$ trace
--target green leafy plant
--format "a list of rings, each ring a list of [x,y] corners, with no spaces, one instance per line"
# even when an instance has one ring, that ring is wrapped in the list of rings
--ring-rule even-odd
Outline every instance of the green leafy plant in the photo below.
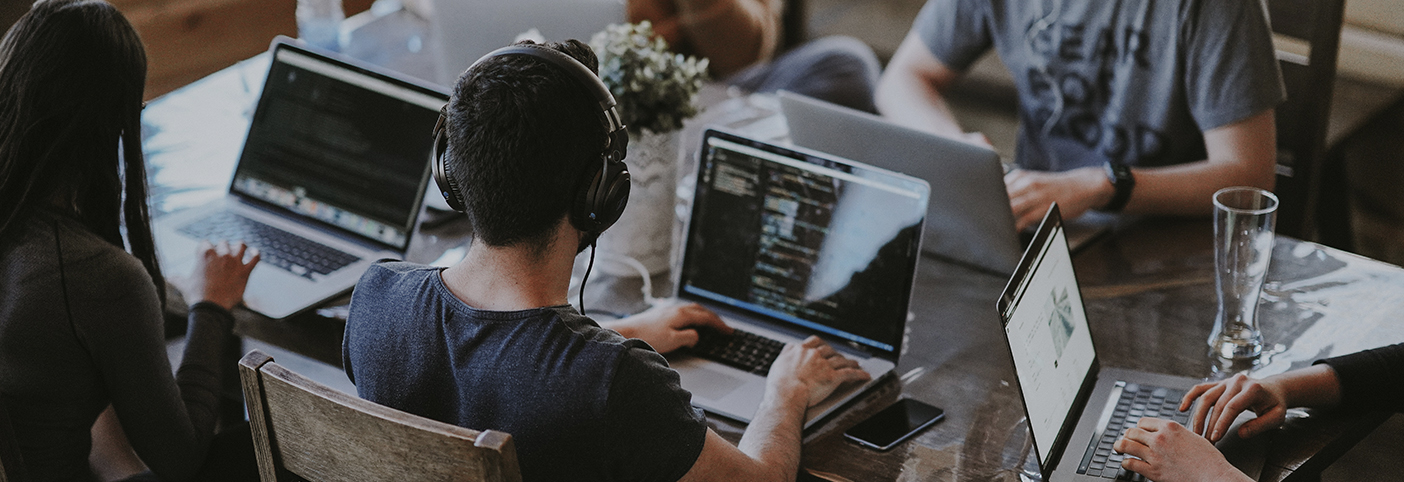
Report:
[[[600,77],[616,99],[622,120],[630,129],[645,129],[657,133],[669,132],[680,129],[684,120],[694,116],[699,112],[694,100],[706,76],[708,60],[669,52],[666,42],[660,37],[655,36],[650,22],[644,21],[638,24],[615,24],[594,35],[589,44],[600,60]]]

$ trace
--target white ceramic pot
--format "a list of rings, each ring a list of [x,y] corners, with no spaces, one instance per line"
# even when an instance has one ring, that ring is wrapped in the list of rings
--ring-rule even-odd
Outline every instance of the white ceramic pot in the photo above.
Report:
[[[626,162],[630,171],[632,182],[628,206],[618,222],[601,236],[598,243],[600,254],[596,262],[596,268],[615,276],[639,276],[638,270],[626,262],[621,262],[621,258],[631,258],[641,264],[649,274],[660,274],[668,269],[673,244],[674,208],[676,197],[677,167],[681,155],[678,132],[658,133],[646,132],[642,134],[631,131]]]

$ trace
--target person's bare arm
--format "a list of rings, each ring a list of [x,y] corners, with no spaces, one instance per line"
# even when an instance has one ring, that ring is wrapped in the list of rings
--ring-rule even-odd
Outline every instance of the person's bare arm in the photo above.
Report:
[[[1257,381],[1240,373],[1226,380],[1199,384],[1192,388],[1182,400],[1180,410],[1188,410],[1196,399],[1200,401],[1191,416],[1191,430],[1212,441],[1221,439],[1239,414],[1246,410],[1253,410],[1259,417],[1242,425],[1239,430],[1240,437],[1251,437],[1281,425],[1285,420],[1285,409],[1294,407],[1330,408],[1338,404],[1341,398],[1340,382],[1332,368],[1324,364],[1278,374]]]
[[[709,429],[701,455],[679,482],[794,481],[798,473],[801,447],[801,434],[807,408],[827,397],[837,387],[845,382],[867,380],[870,376],[858,366],[857,362],[843,356],[815,336],[801,343],[787,345],[775,362],[768,377],[766,394],[761,405],[738,445],[734,446]]]
[[[1272,190],[1275,182],[1276,147],[1274,110],[1270,109],[1224,126],[1204,131],[1208,159],[1175,166],[1132,169],[1136,184],[1123,213],[1179,215],[1206,215],[1212,212],[1212,194],[1219,189],[1231,186],[1252,186]],[[1088,210],[1101,208],[1111,200],[1114,190],[1103,168],[1098,166],[1060,172],[1012,171],[1005,179],[1017,225],[1021,230],[1040,221],[1051,202],[1057,201],[1065,218],[1075,218]]]
[[[1139,457],[1126,459],[1122,466],[1155,480],[1167,482],[1205,480],[1251,480],[1231,466],[1212,444],[1223,437],[1235,419],[1245,410],[1252,410],[1259,416],[1239,428],[1239,437],[1252,437],[1284,423],[1286,408],[1302,406],[1324,408],[1337,405],[1341,397],[1340,383],[1333,369],[1323,364],[1292,371],[1258,380],[1239,374],[1228,379],[1196,385],[1184,397],[1179,409],[1187,411],[1195,401],[1199,401],[1191,417],[1191,428],[1186,428],[1177,423],[1150,417],[1144,418],[1113,445],[1116,451]]]
[[[1138,473],[1158,482],[1182,482],[1215,481],[1250,482],[1254,480],[1235,468],[1210,442],[1186,429],[1178,423],[1151,417],[1139,419],[1137,426],[1127,430],[1124,436],[1114,444],[1113,449],[1120,453],[1131,455],[1121,463],[1124,468]]]
[[[731,334],[733,329],[728,326],[712,311],[695,303],[669,303],[656,306],[637,314],[622,319],[599,322],[600,326],[616,331],[626,338],[634,338],[643,340],[659,353],[668,353],[681,348],[694,346],[699,340],[699,330],[712,330],[725,334]]]
[[[944,93],[961,75],[935,57],[915,32],[910,32],[896,51],[879,81],[874,99],[880,113],[896,122],[905,126],[950,138],[988,146],[988,141],[979,133],[964,133],[945,100]]]
[[[89,466],[97,480],[106,481],[124,480],[148,469],[132,448],[120,424],[113,407],[109,405],[99,416],[90,430],[91,442],[89,461]]]
[[[725,77],[757,62],[770,59],[776,52],[780,35],[783,0],[675,0],[678,14],[678,27],[683,37],[688,39],[695,54],[708,58],[711,71],[718,77]]]

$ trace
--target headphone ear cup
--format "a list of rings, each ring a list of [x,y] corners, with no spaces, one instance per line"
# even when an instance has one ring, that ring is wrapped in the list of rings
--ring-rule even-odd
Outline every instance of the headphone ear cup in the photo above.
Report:
[[[447,137],[445,133],[447,121],[445,114],[442,110],[434,131],[434,142],[431,152],[431,161],[433,173],[436,184],[449,207],[458,212],[466,212],[466,205],[453,177],[443,158],[444,154],[447,149]]]
[[[576,201],[572,206],[570,220],[575,228],[590,234],[600,234],[619,220],[627,204],[630,187],[630,177],[626,165],[621,161],[611,160],[611,154],[607,154],[600,166],[582,178],[585,182],[578,191]]]
[[[625,164],[621,161],[613,161],[607,169],[609,173],[604,179],[605,183],[602,187],[602,195],[597,201],[597,211],[599,215],[600,232],[607,229],[618,221],[626,208],[631,190],[631,176]]]

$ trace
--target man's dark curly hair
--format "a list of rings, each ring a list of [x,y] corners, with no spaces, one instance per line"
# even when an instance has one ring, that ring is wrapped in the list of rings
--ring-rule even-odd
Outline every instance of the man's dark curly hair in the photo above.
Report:
[[[524,244],[542,252],[549,246],[553,230],[567,214],[588,164],[598,162],[606,140],[598,103],[579,81],[561,68],[539,58],[520,54],[492,58],[463,73],[458,79],[448,109],[448,146],[444,161],[463,194],[466,209],[476,240],[498,248]],[[576,40],[544,44],[581,62],[592,72],[598,72],[597,58],[588,45]]]

